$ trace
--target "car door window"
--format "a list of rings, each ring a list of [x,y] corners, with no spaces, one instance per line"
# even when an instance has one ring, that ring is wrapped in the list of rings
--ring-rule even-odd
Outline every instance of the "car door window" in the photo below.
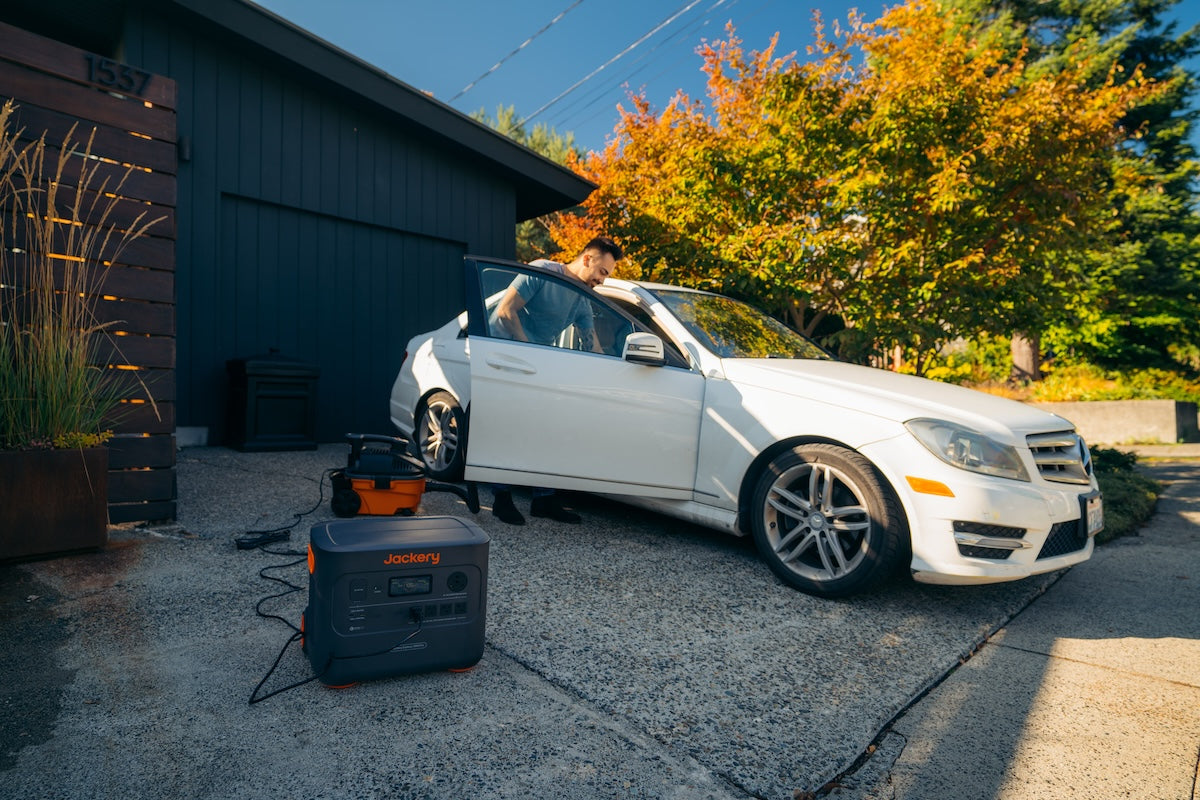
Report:
[[[498,306],[510,291],[517,293],[525,302],[519,316],[523,332],[532,344],[600,353],[620,357],[626,336],[633,330],[632,322],[603,303],[585,287],[550,273],[533,269],[525,270],[500,266],[485,266],[480,275],[487,313],[485,330],[489,337],[507,339],[515,338],[497,312]]]
[[[609,300],[617,304],[640,325],[638,329],[658,335],[663,342],[668,365],[684,368],[688,367],[688,360],[683,354],[682,350],[647,310],[636,302],[619,296],[608,296]]]

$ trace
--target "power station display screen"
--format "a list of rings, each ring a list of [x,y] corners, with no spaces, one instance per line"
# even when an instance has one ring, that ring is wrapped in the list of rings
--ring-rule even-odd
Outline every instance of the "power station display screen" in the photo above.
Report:
[[[403,575],[389,578],[388,589],[389,596],[395,597],[428,594],[432,592],[432,575]]]

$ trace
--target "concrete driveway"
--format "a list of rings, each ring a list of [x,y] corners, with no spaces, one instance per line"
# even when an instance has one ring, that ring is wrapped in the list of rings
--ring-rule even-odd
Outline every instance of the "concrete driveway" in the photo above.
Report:
[[[322,474],[345,463],[346,445],[326,445],[314,452],[258,454],[195,447],[179,452],[179,525],[118,532],[105,552],[0,568],[0,661],[9,677],[0,690],[6,722],[0,731],[0,796],[8,798],[603,798],[793,798],[816,792],[859,760],[887,724],[1057,580],[1058,574],[986,587],[943,589],[897,580],[868,595],[842,601],[815,599],[782,586],[759,560],[751,543],[592,497],[572,498],[586,521],[575,527],[531,518],[525,527],[506,527],[485,510],[473,519],[491,535],[486,651],[473,671],[402,676],[335,691],[311,682],[251,706],[247,701],[292,633],[282,622],[255,614],[256,602],[285,588],[258,575],[265,566],[286,565],[267,572],[305,588],[308,572],[296,559],[234,548],[235,535],[286,524],[316,504]],[[291,647],[263,691],[286,686],[313,674],[298,647]],[[295,622],[306,604],[307,590],[266,601],[261,609]],[[454,495],[426,493],[420,513],[472,516]],[[327,501],[296,525],[286,547],[303,551],[311,524],[333,518]]]

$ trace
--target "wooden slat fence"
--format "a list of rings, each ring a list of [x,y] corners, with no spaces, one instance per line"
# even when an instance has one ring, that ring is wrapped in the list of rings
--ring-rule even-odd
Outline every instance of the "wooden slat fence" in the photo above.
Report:
[[[90,187],[97,188],[107,178],[106,192],[119,183],[119,203],[109,221],[128,226],[140,214],[157,221],[147,235],[131,243],[113,263],[89,265],[104,272],[97,308],[100,321],[114,323],[99,348],[101,363],[121,365],[129,388],[120,413],[113,418],[114,439],[109,443],[109,513],[112,523],[172,519],[176,513],[175,455],[176,329],[175,287],[176,185],[176,84],[173,80],[0,23],[0,103],[11,98],[18,107],[14,126],[30,141],[45,136],[48,164],[58,157],[56,149],[75,125],[74,141],[84,143],[93,135],[91,153],[103,163]],[[74,194],[73,186],[66,188],[64,200]]]

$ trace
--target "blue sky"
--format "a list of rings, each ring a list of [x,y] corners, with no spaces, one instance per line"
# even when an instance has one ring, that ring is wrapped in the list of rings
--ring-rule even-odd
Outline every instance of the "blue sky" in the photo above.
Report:
[[[778,31],[778,55],[796,51],[800,58],[812,40],[814,10],[819,10],[830,27],[835,19],[844,23],[853,7],[870,20],[877,18],[885,6],[883,2],[850,3],[833,0],[489,0],[256,0],[260,5],[376,67],[467,114],[481,108],[494,115],[498,105],[513,105],[530,124],[545,122],[561,132],[573,132],[582,149],[600,149],[616,124],[618,102],[628,107],[627,91],[644,89],[651,102],[661,109],[680,88],[695,97],[703,97],[704,79],[695,50],[702,40],[724,39],[726,22],[732,21],[747,50],[764,48]],[[1174,8],[1182,29],[1200,20],[1200,1],[1184,0]],[[1190,66],[1200,72],[1200,58]],[[1200,143],[1200,130],[1192,138]]]

